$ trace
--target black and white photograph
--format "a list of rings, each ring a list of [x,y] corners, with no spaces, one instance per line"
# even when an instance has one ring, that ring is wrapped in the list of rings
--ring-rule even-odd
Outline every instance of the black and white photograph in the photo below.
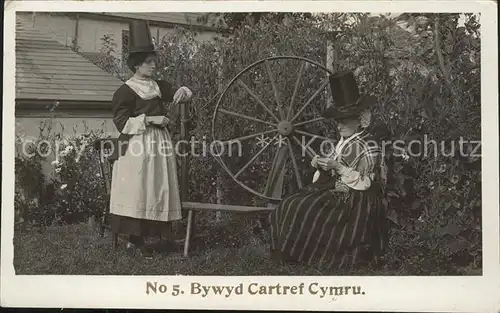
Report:
[[[5,8],[4,55],[4,132],[2,203],[2,306],[64,307],[171,308],[370,310],[488,312],[500,310],[500,244],[498,194],[498,72],[495,2],[437,2],[427,5],[394,0],[390,3],[325,1],[240,1],[114,1],[56,1],[13,1]],[[20,289],[29,285],[34,295],[24,298]],[[83,284],[74,290],[70,286],[79,281]],[[77,298],[83,292],[88,300]]]

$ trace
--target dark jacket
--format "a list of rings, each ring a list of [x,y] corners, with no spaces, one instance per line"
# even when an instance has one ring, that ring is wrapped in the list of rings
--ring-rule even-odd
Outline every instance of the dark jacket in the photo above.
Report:
[[[113,155],[109,157],[112,160],[124,155],[126,152],[128,147],[128,143],[132,135],[122,133],[123,130],[129,118],[138,116],[144,114],[147,116],[167,116],[173,121],[178,112],[169,112],[167,109],[168,104],[173,100],[173,96],[175,91],[170,83],[162,80],[157,81],[162,96],[148,100],[144,100],[137,95],[127,84],[124,84],[114,93],[112,101],[113,111],[113,121],[117,129],[120,133],[117,143],[118,146],[113,148]]]

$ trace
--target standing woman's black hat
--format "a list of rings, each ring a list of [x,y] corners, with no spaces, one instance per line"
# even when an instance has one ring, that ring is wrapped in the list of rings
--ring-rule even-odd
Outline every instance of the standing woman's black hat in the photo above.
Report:
[[[143,62],[149,54],[156,54],[155,47],[153,43],[148,23],[142,20],[133,20],[129,25],[129,42],[127,62],[129,69],[133,72],[135,71],[135,67]]]
[[[149,27],[147,21],[139,20],[133,20],[129,26],[129,54],[140,53],[155,53],[155,47],[153,43]]]

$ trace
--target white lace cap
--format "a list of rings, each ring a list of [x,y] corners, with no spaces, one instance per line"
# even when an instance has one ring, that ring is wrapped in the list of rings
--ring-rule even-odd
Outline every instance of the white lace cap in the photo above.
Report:
[[[372,113],[370,109],[365,109],[360,115],[360,123],[362,128],[366,128],[370,125],[372,117]]]

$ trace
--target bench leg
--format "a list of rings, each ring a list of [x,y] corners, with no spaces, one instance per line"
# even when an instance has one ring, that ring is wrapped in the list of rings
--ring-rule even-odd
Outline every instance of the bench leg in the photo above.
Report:
[[[101,237],[103,237],[105,233],[105,229],[108,222],[107,213],[105,212],[103,212],[103,214],[101,218],[101,227],[102,225],[101,232]]]
[[[118,241],[118,233],[116,232],[112,232],[113,248],[113,254],[116,254]]]
[[[186,231],[186,235],[184,245],[184,257],[188,257],[189,255],[189,247],[192,234],[193,226],[193,210],[189,210],[188,213],[188,219]]]
[[[103,238],[105,233],[105,227],[103,222],[101,221],[99,224],[100,237]]]

